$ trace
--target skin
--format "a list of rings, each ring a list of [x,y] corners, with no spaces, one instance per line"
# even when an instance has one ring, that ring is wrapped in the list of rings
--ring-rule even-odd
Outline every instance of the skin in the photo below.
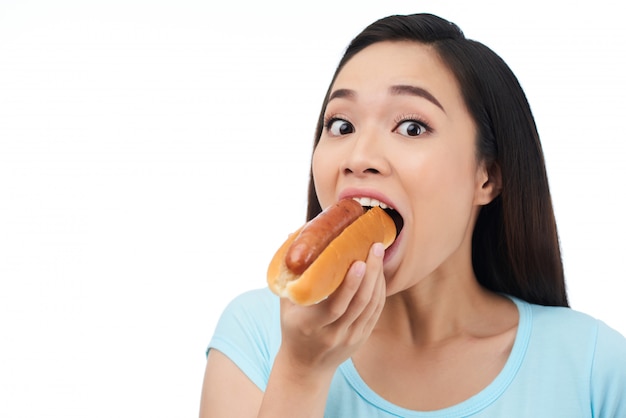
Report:
[[[313,174],[320,203],[324,208],[343,197],[368,196],[380,199],[400,212],[405,223],[401,233],[386,255],[380,244],[374,244],[366,261],[354,263],[340,288],[324,302],[307,308],[281,301],[281,325],[283,338],[265,393],[252,384],[232,362],[218,351],[209,352],[200,415],[215,417],[250,417],[259,416],[322,417],[332,377],[340,363],[351,357],[363,380],[382,397],[400,406],[416,410],[434,410],[457,404],[484,389],[503,368],[514,342],[519,313],[510,300],[480,288],[471,266],[471,236],[480,207],[491,201],[501,190],[497,167],[488,167],[476,157],[475,126],[462,100],[456,79],[430,47],[414,42],[384,42],[369,46],[350,60],[336,78],[325,114],[327,124],[313,157]]]

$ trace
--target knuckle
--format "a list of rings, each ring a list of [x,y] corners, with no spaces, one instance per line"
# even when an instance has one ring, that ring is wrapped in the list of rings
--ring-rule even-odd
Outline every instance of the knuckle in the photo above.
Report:
[[[363,292],[357,292],[354,297],[352,303],[356,306],[361,307],[366,306],[370,303],[372,299],[370,294],[366,294]]]
[[[328,306],[328,312],[327,310],[329,317],[333,320],[335,320],[343,316],[346,311],[346,307],[337,303],[333,303]]]

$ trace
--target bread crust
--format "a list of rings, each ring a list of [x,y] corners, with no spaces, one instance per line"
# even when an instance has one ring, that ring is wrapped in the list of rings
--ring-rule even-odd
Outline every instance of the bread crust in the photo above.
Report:
[[[287,298],[296,304],[305,305],[314,304],[326,298],[338,288],[353,262],[366,259],[370,248],[375,242],[382,242],[386,249],[392,244],[396,236],[396,227],[390,216],[381,207],[374,207],[366,212],[346,228],[326,247],[312,264],[300,275],[296,275],[288,269],[285,263],[286,253],[291,244],[295,240],[303,226],[293,233],[279,248],[270,262],[267,272],[267,279],[268,287],[278,296]]]

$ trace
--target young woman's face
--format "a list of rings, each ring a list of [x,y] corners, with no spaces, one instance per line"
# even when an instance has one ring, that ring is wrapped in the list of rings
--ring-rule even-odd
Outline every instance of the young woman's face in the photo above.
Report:
[[[313,173],[317,195],[323,208],[344,197],[371,197],[395,209],[402,217],[404,225],[395,243],[386,251],[385,264],[388,292],[393,293],[405,289],[430,275],[460,273],[460,269],[471,270],[470,248],[472,231],[479,204],[485,204],[486,171],[476,158],[476,128],[464,104],[456,79],[430,47],[415,42],[385,42],[372,45],[355,55],[339,73],[332,88],[325,114],[325,126],[313,156]]]

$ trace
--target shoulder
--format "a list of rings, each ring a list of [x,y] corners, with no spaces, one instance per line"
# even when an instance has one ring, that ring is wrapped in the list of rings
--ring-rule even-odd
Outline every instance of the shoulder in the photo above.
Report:
[[[222,313],[209,344],[207,352],[212,349],[216,349],[220,351],[233,361],[260,389],[264,390],[268,379],[272,364],[281,340],[279,299],[268,289],[258,289],[245,292],[232,299]]]
[[[574,329],[582,329],[590,327],[592,328],[597,325],[597,321],[598,320],[587,314],[568,307],[552,306],[547,306],[532,304],[526,302],[533,313],[533,321],[548,324],[556,324],[565,325],[569,330]]]
[[[222,313],[218,323],[218,330],[225,327],[231,330],[243,327],[266,328],[276,325],[274,318],[278,318],[279,312],[279,302],[277,297],[267,288],[261,288],[247,291],[236,296],[229,302]]]
[[[248,311],[265,311],[270,312],[278,306],[278,298],[267,288],[261,288],[257,289],[249,290],[234,297],[227,306],[226,311],[234,309]]]
[[[626,367],[626,337],[600,320],[598,323],[598,329],[596,351],[603,351],[603,359],[612,359]]]
[[[588,314],[570,308],[558,307],[550,307],[528,304],[532,313],[532,333],[536,340],[541,341],[541,345],[558,352],[560,357],[565,358],[576,356],[584,356],[588,362],[594,381],[605,379],[610,375],[614,378],[619,375],[622,382],[626,385],[626,337],[600,320]]]
[[[540,337],[542,342],[553,347],[568,347],[570,352],[582,352],[591,357],[597,366],[599,352],[604,359],[612,359],[626,369],[626,338],[616,330],[612,328],[602,321],[588,314],[570,308],[558,307],[549,307],[529,304],[532,315],[532,332],[534,336]]]
[[[561,367],[568,370],[578,369],[580,373],[589,373],[597,362],[598,353],[610,352],[612,358],[623,356],[626,351],[626,339],[619,333],[591,315],[569,308],[536,305],[514,299],[520,310],[520,328],[527,337],[528,345],[528,353],[534,360],[556,367]],[[626,360],[620,362],[626,367]]]
[[[613,347],[619,350],[626,349],[626,338],[616,330],[612,328],[602,321],[590,315],[571,308],[559,307],[551,307],[529,304],[532,311],[534,325],[541,330],[545,330],[558,335],[570,335],[575,338],[585,337],[592,338],[596,344]]]
[[[626,399],[623,395],[626,391],[626,338],[597,318],[571,308],[534,305],[520,300],[515,300],[520,310],[520,326],[525,329],[527,348],[524,353],[523,366],[518,375],[536,386],[540,393],[550,394],[550,399],[562,399],[561,408],[573,403],[578,403],[581,410],[592,409],[594,416],[601,417],[626,416]],[[546,372],[542,379],[537,379],[537,371]]]
[[[608,328],[605,324],[588,314],[566,307],[545,306],[532,304],[525,302],[520,302],[530,313],[533,334],[549,337],[547,340],[553,343],[560,341],[571,343],[575,342],[579,344],[583,341],[593,342],[594,346],[598,335],[600,328]]]
[[[280,335],[280,311],[278,298],[266,289],[258,289],[245,292],[235,297],[229,302],[218,320],[211,342],[210,347],[223,349],[227,346],[234,350],[240,351],[242,347],[252,347],[266,344]]]

